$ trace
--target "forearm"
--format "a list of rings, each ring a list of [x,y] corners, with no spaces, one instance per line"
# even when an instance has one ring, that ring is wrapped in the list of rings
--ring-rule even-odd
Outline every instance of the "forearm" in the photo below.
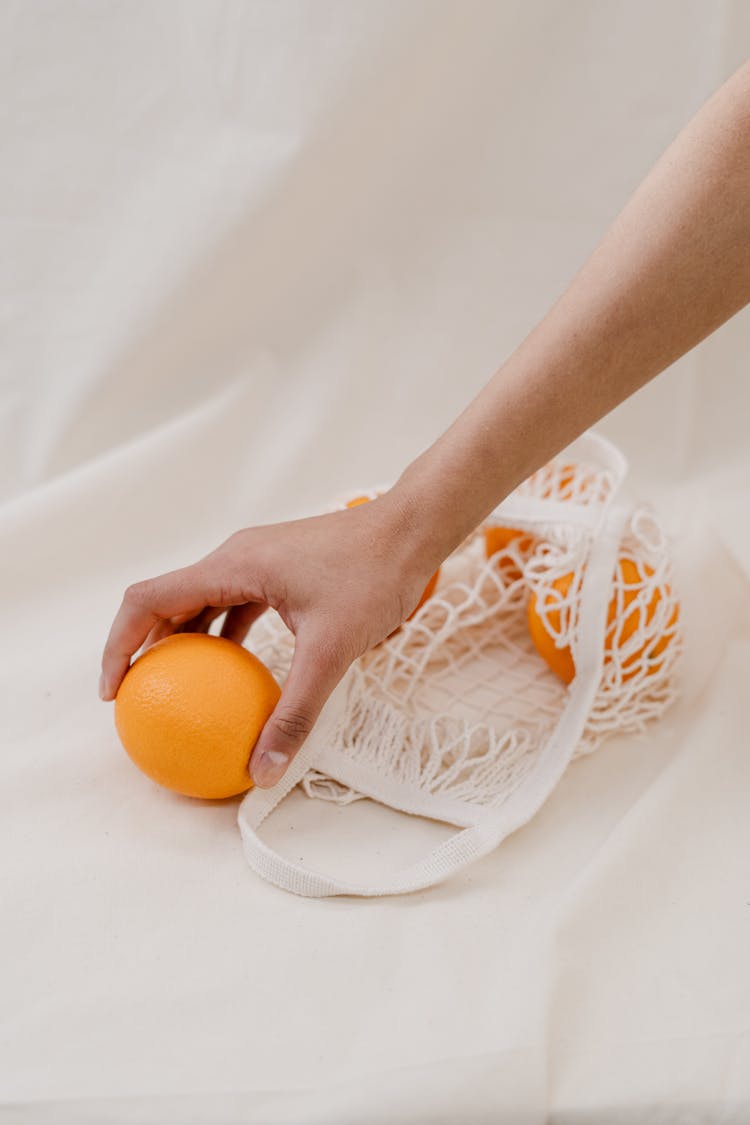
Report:
[[[424,540],[423,548],[435,563],[446,556],[516,485],[578,435],[722,324],[750,300],[750,64],[746,64],[703,108],[662,156],[556,305],[437,442],[406,469],[392,492]]]

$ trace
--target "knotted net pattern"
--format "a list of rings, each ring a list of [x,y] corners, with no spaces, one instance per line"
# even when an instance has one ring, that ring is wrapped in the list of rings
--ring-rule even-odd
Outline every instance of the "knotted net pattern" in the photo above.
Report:
[[[540,656],[531,639],[527,618],[531,598],[555,648],[569,651],[574,663],[578,647],[577,606],[592,534],[588,527],[559,522],[518,528],[488,557],[485,530],[499,522],[490,516],[443,563],[435,592],[408,622],[355,663],[343,715],[332,735],[335,746],[407,788],[492,809],[501,806],[525,779],[560,717],[569,689]],[[676,696],[674,669],[680,653],[679,615],[665,535],[653,511],[638,507],[627,522],[612,586],[602,676],[574,757],[590,753],[611,733],[639,731],[664,712]],[[608,471],[586,464],[557,460],[544,467],[516,489],[515,496],[567,501],[585,507],[604,503],[613,485]],[[248,644],[282,684],[290,667],[294,639],[276,612],[269,611],[254,624]],[[312,768],[301,781],[307,795],[346,804],[365,795]],[[345,507],[346,498],[332,507]]]

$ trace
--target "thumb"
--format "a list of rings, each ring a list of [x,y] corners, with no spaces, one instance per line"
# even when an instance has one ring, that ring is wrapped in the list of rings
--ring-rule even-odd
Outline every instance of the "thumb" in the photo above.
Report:
[[[310,733],[325,703],[346,670],[346,663],[329,641],[326,645],[315,636],[309,636],[301,631],[296,636],[294,653],[289,673],[276,707],[264,725],[250,759],[250,772],[255,784],[262,788],[271,787],[279,781]]]

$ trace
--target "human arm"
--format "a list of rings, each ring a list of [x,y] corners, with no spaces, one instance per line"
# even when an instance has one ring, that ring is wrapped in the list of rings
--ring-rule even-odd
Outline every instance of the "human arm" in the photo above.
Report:
[[[433,570],[517,484],[578,435],[729,318],[750,300],[750,63],[717,92],[660,159],[558,302],[452,425],[427,451],[418,457],[384,496],[354,509],[239,531],[198,563],[129,587],[112,626],[103,655],[102,698],[112,699],[137,649],[178,629],[205,631],[224,612],[222,633],[240,642],[265,608],[276,608],[295,635],[295,656],[279,702],[261,734],[250,765],[256,783],[266,786],[278,780],[314,725],[324,703],[353,660],[387,636],[412,611]]]
[[[750,66],[748,62],[710,99],[659,159],[556,304],[447,431],[404,471],[395,488],[411,511],[421,551],[427,550],[435,562],[445,557],[512,489],[568,443],[716,329],[750,300]]]

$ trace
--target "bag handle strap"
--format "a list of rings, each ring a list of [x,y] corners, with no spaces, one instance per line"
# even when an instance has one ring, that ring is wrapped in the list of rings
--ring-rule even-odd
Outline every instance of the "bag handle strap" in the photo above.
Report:
[[[346,674],[327,702],[311,734],[279,782],[269,790],[252,789],[239,806],[238,821],[247,862],[259,875],[282,889],[308,897],[347,895],[371,897],[410,892],[434,885],[494,849],[508,835],[530,819],[554,789],[567,766],[582,731],[600,680],[604,657],[602,638],[605,634],[611,582],[627,512],[623,507],[611,506],[593,542],[582,587],[579,620],[581,637],[589,639],[577,655],[578,670],[560,719],[525,781],[499,810],[485,810],[472,826],[459,830],[419,860],[394,871],[373,884],[355,883],[306,867],[278,853],[259,837],[257,829],[311,767],[339,718],[345,704],[351,670]]]

